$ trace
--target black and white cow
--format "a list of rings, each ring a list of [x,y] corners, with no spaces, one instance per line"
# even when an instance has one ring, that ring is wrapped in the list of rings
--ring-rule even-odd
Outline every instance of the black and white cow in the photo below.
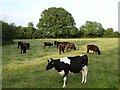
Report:
[[[65,57],[58,59],[53,60],[52,57],[49,61],[48,59],[48,65],[46,66],[46,70],[52,69],[54,67],[58,72],[62,77],[63,75],[63,80],[64,82],[62,87],[64,88],[66,86],[66,82],[68,73],[72,72],[75,73],[80,73],[78,72],[82,71],[82,81],[80,82],[85,83],[86,83],[87,74],[88,70],[87,63],[88,65],[88,56],[83,54],[82,55],[71,57]]]

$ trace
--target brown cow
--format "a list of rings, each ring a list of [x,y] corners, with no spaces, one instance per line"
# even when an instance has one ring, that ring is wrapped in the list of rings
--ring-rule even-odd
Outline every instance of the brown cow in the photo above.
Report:
[[[89,53],[89,50],[93,51],[93,54],[95,52],[96,53],[97,52],[99,56],[101,53],[101,52],[98,47],[99,46],[93,45],[87,45],[87,53]]]
[[[63,42],[61,43],[65,45],[64,46],[68,49],[66,50],[70,49],[71,51],[71,49],[76,50],[75,44],[68,42]]]
[[[59,54],[61,54],[61,50],[64,54],[65,45],[61,43],[58,45],[59,50]]]
[[[68,49],[72,50],[70,49],[76,50],[76,48],[74,44],[69,42],[62,42],[58,45],[59,51],[59,53],[60,55],[62,50],[63,54],[66,47],[68,51]]]

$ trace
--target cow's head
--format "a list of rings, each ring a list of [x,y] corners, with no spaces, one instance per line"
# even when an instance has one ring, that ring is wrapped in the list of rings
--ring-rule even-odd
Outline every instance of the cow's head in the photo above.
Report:
[[[46,70],[52,69],[54,66],[54,62],[52,58],[49,60],[48,59],[48,63],[46,67]]]
[[[98,55],[102,54],[101,53],[100,49],[98,52]]]

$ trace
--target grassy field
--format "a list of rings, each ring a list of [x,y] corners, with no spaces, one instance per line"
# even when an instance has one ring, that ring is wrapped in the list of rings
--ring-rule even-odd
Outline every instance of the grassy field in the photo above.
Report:
[[[60,58],[66,56],[73,56],[83,54],[87,54],[89,58],[89,62],[88,67],[89,71],[88,74],[87,83],[85,84],[81,83],[81,73],[77,74],[72,74],[71,72],[68,76],[68,80],[66,88],[118,88],[118,39],[116,38],[98,38],[96,39],[42,39],[22,40],[13,40],[17,43],[11,45],[6,45],[2,47],[2,76],[3,74],[2,79],[3,79],[2,83],[2,87],[5,88],[61,88],[63,83],[62,84],[62,79],[55,69],[50,70],[46,71],[47,60],[51,58]],[[63,54],[59,55],[58,50],[59,49],[52,47],[48,48],[50,47],[43,48],[43,42],[46,41],[53,42],[54,40],[61,41],[67,41],[75,43],[77,50],[73,51],[68,51]],[[98,45],[102,53],[101,55],[89,54],[86,53],[86,45],[88,45],[89,44],[93,44]],[[17,44],[18,41],[29,42],[31,43],[31,47],[29,51],[28,50],[26,54],[20,54],[20,49],[17,48]]]

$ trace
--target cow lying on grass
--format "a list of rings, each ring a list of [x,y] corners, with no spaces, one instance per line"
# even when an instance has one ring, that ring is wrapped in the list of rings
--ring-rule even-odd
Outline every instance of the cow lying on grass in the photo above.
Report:
[[[52,57],[49,61],[48,59],[48,65],[46,66],[46,70],[52,69],[54,67],[63,78],[63,82],[64,80],[62,88],[63,86],[63,89],[66,85],[67,77],[68,73],[72,72],[75,73],[80,73],[78,72],[82,71],[82,81],[80,82],[85,83],[86,83],[88,69],[87,66],[88,62],[88,58],[87,55],[82,55],[78,56],[70,57],[65,57],[58,59],[53,60]]]

